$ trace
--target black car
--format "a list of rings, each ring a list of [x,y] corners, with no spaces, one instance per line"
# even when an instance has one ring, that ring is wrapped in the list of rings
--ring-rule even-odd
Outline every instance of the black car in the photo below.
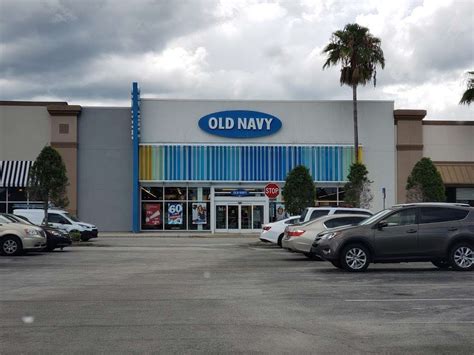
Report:
[[[57,248],[63,249],[63,248],[72,244],[71,240],[67,233],[61,230],[47,226],[38,226],[46,233],[47,241],[47,245],[45,250],[52,251]],[[35,225],[25,217],[12,214],[0,214],[13,222],[18,223]]]
[[[409,204],[397,205],[389,209],[384,210],[365,220],[356,226],[327,231],[318,235],[313,243],[311,251],[321,258],[330,261],[336,267],[355,272],[366,270],[370,263],[422,261],[430,261],[439,268],[447,268],[451,267],[456,270],[467,271],[474,269],[474,208],[464,204],[430,203]]]

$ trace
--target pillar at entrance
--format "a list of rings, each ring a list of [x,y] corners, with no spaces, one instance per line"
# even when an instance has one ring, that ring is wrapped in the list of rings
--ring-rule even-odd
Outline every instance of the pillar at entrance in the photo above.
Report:
[[[423,154],[422,120],[426,115],[426,110],[394,110],[394,122],[396,126],[397,176],[397,203],[402,203],[406,202],[406,187],[407,179],[415,164],[422,158]]]
[[[78,105],[64,105],[48,105],[47,109],[51,117],[50,130],[51,128],[51,136],[50,145],[60,153],[66,167],[69,184],[67,188],[67,196],[69,200],[68,211],[73,214],[77,214],[77,151],[78,147],[77,120],[82,108]]]

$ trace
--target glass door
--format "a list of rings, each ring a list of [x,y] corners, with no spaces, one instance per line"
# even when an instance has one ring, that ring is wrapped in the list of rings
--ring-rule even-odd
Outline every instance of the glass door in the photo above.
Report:
[[[244,230],[251,230],[252,228],[252,206],[250,205],[241,205],[240,208],[240,213],[241,229]]]
[[[264,222],[265,205],[262,203],[256,203],[248,202],[244,204],[220,202],[216,204],[216,213],[215,230],[218,232],[233,232],[237,233],[242,232],[253,232],[260,231]]]
[[[228,205],[227,208],[228,216],[227,214],[228,226],[228,230],[230,231],[235,230],[233,231],[238,231],[239,229],[239,205]]]
[[[227,205],[223,204],[217,204],[216,207],[216,230],[227,230]]]
[[[260,230],[262,227],[264,220],[264,205],[262,204],[256,204],[252,206],[252,226],[254,230]]]

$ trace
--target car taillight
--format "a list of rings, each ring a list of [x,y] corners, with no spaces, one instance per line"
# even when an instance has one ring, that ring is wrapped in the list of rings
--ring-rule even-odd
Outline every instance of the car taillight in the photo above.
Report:
[[[265,231],[267,231],[271,229],[271,227],[269,226],[264,226],[263,229]]]
[[[288,231],[288,236],[293,237],[298,237],[302,235],[304,232],[305,234],[305,230],[291,230],[293,231]]]

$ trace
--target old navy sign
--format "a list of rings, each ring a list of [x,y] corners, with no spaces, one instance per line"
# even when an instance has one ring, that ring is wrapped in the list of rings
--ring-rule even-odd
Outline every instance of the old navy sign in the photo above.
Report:
[[[211,134],[231,138],[251,138],[267,136],[276,133],[282,126],[282,122],[276,117],[262,112],[243,110],[230,110],[228,111],[224,111],[212,113],[203,117],[199,121],[199,127],[203,130]]]

